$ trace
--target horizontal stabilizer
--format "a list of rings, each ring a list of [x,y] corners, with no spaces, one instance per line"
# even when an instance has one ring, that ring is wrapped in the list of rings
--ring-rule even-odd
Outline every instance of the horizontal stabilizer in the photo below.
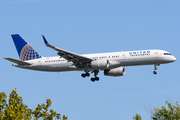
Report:
[[[5,59],[12,62],[17,64],[20,65],[31,65],[31,64],[26,62],[14,59],[10,58],[3,58]]]

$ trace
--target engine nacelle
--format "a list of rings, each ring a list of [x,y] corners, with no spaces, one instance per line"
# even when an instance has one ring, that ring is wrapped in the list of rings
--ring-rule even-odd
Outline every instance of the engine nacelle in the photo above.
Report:
[[[117,68],[104,70],[104,75],[109,76],[123,76],[125,73],[125,68],[121,67],[119,67]]]
[[[98,69],[105,69],[109,67],[109,61],[107,60],[95,60],[97,61],[92,61],[90,65],[90,67]]]
[[[111,68],[120,67],[121,65],[120,61],[109,61],[109,68]]]

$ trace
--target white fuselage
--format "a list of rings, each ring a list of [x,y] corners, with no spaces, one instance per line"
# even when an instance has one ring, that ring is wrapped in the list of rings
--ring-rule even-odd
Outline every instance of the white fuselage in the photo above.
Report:
[[[111,67],[105,69],[109,69],[116,68],[122,66],[129,66],[142,65],[161,64],[173,62],[177,59],[166,51],[160,50],[137,50],[139,51],[134,51],[116,52],[106,53],[88,54],[84,54],[80,56],[82,56],[93,59],[94,60],[109,60],[111,64],[112,63],[119,63],[114,66],[109,66]],[[14,64],[14,66],[26,69],[36,70],[43,71],[55,72],[70,71],[84,71],[84,68],[78,68],[72,64],[74,63],[69,61],[68,61],[65,59],[58,56],[59,57],[44,57],[37,59],[26,61],[27,62],[33,64],[31,65],[20,65]],[[89,70],[91,70],[96,69],[90,67]],[[104,68],[100,69],[98,70],[104,70]]]

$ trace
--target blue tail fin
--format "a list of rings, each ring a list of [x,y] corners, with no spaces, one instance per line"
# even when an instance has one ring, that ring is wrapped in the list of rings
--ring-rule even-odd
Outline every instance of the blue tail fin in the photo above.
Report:
[[[24,39],[18,34],[14,34],[12,35],[11,35],[15,45],[20,58],[22,61],[31,60],[41,58],[40,54],[37,53]]]

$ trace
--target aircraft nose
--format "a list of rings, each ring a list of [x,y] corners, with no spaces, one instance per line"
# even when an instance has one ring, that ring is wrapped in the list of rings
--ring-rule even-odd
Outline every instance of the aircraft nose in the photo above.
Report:
[[[171,58],[173,62],[177,60],[176,59],[173,55],[172,58]]]

